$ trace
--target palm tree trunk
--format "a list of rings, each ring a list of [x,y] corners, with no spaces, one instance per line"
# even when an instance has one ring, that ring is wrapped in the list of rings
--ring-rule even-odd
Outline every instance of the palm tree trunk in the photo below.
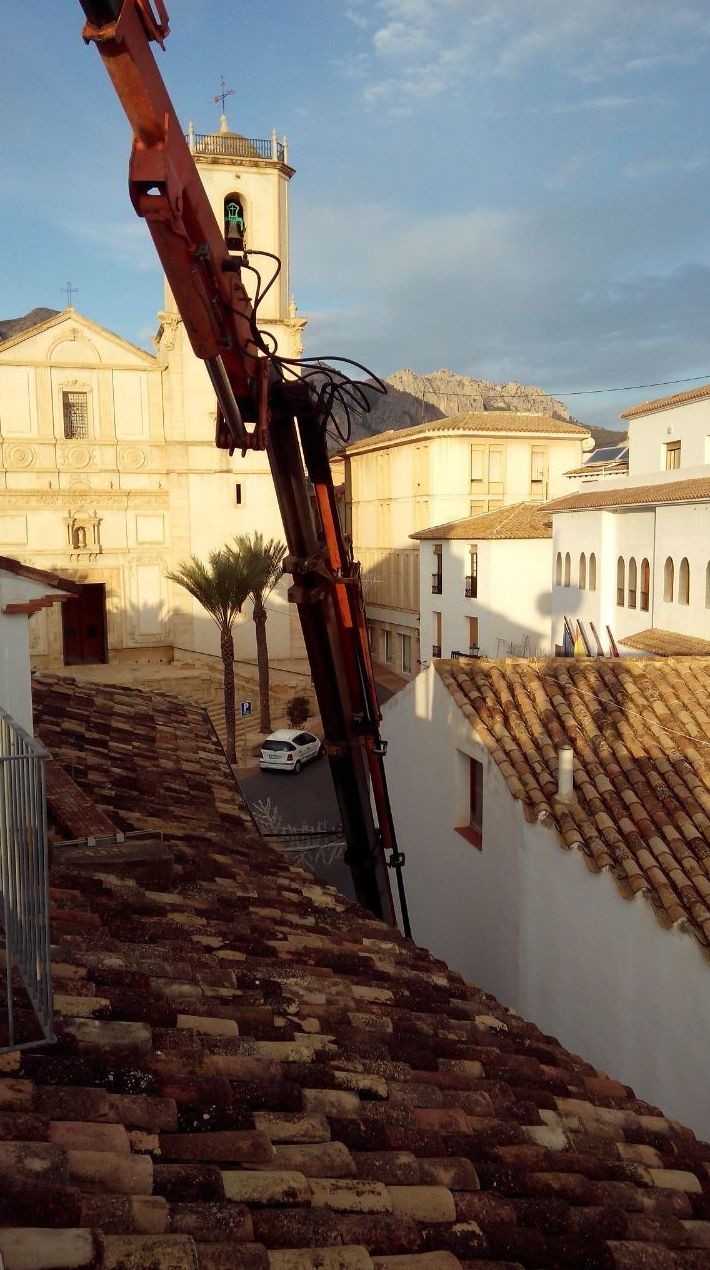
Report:
[[[235,705],[234,660],[234,645],[231,632],[228,628],[221,630],[221,652],[223,663],[225,720],[227,741],[226,750],[227,759],[231,764],[236,765],[236,745],[235,740],[236,728]]]
[[[253,614],[256,641],[260,707],[260,730],[267,733],[271,731],[272,727],[270,708],[270,687],[269,664],[266,630],[267,613],[263,602],[260,598],[254,601]]]

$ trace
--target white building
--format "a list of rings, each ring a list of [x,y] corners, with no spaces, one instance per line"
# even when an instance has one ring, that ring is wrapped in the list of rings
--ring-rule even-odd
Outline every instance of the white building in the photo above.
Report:
[[[710,652],[710,386],[640,405],[621,415],[629,424],[629,474],[585,484],[583,490],[546,505],[553,522],[552,643],[563,645],[565,618],[573,632],[579,623],[592,653],[598,651],[596,635],[606,652],[610,647],[609,634],[622,654]]]
[[[521,503],[417,532],[410,536],[420,544],[420,635],[422,664],[432,657],[449,657],[457,653],[495,657],[508,654],[531,655],[541,647],[548,650],[550,619],[550,566],[552,531],[550,521],[539,513],[535,504]]]
[[[419,661],[429,659],[425,644],[420,652],[419,552],[411,540],[412,532],[489,512],[517,502],[538,503],[568,488],[564,473],[581,463],[583,449],[593,447],[588,428],[539,413],[484,409],[375,435],[349,445],[345,451],[347,527],[352,534],[355,557],[361,562],[374,660],[389,663],[406,677],[416,674]],[[468,647],[461,634],[457,646]]]
[[[7,715],[31,736],[33,732],[30,657],[30,617],[59,603],[76,600],[81,588],[67,579],[26,566],[11,558],[0,555],[0,706]]]
[[[31,623],[33,663],[42,668],[67,663],[219,653],[217,627],[183,589],[167,580],[166,573],[194,554],[203,559],[239,534],[260,530],[267,539],[284,535],[266,452],[230,455],[214,446],[216,399],[203,363],[194,356],[167,284],[154,355],[134,346],[70,308],[24,330],[21,321],[0,345],[0,550],[42,570],[57,571],[81,585],[81,600],[69,610],[41,613]],[[194,158],[228,246],[235,252],[260,248],[275,253],[283,262],[280,276],[259,307],[258,320],[288,357],[301,354],[303,322],[289,296],[288,187],[292,174],[283,142],[252,140],[227,130],[225,119],[220,133],[189,136]],[[269,646],[276,656],[302,656],[303,645],[295,606],[288,605],[284,582],[269,600]],[[254,656],[254,626],[248,604],[234,631],[237,656]],[[253,292],[252,275],[245,269],[244,284]]]
[[[710,1135],[710,1084],[707,1078],[710,1019],[710,660],[692,659],[627,660],[437,661],[383,706],[383,732],[389,741],[388,781],[399,841],[406,845],[405,885],[414,938],[464,975],[562,1041],[634,1087],[636,1094],[691,1124],[701,1137]],[[558,795],[559,751],[567,745],[574,786]]]

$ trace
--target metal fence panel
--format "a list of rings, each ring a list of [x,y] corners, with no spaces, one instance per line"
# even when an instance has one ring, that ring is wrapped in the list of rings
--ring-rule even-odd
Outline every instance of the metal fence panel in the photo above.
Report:
[[[0,1050],[24,1048],[54,1040],[49,926],[48,859],[45,771],[47,753],[43,746],[28,734],[0,706],[0,889],[6,972],[6,1008],[7,1044],[0,1043]],[[34,1011],[42,1035],[37,1038],[21,1037],[17,1026],[16,1009],[16,973],[20,979]]]

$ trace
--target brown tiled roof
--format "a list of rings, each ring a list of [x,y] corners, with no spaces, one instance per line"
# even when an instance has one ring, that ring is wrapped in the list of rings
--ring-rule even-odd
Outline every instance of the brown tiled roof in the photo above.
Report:
[[[710,385],[703,386],[666,397],[642,403],[620,414],[620,419],[628,419],[662,410],[667,408],[681,405],[710,396]]]
[[[513,539],[552,539],[551,522],[539,516],[539,505],[527,502],[521,502],[485,513],[411,533],[410,538],[418,540],[439,539],[457,540],[474,538],[482,540]]]
[[[703,500],[710,498],[710,477],[698,477],[682,480],[661,482],[642,486],[605,488],[596,487],[588,491],[583,491],[550,501],[543,506],[543,510],[550,513],[565,511],[640,505],[652,505]]]
[[[620,642],[625,646],[657,656],[710,656],[710,640],[655,628],[649,628],[636,634],[625,637]]]
[[[115,824],[165,830],[173,868],[54,867],[52,880],[55,1002],[59,1012],[57,1045],[0,1059],[0,1250],[7,1269],[168,1270],[440,1270],[545,1267],[549,1270],[700,1270],[710,1240],[710,1147],[479,990],[268,847],[245,823],[226,764],[204,713],[172,698],[38,679],[34,706],[41,736]]]
[[[527,433],[585,438],[591,434],[587,427],[576,423],[533,412],[501,411],[471,411],[401,429],[391,429],[363,439],[347,446],[345,454],[359,453],[363,450],[401,442],[431,434],[464,432],[469,433],[491,433],[504,434]]]
[[[81,585],[53,572],[42,570],[22,563],[15,558],[0,556],[0,570],[43,584],[50,586],[56,589],[73,595],[81,593]]]
[[[580,848],[591,871],[610,870],[627,899],[640,892],[652,903],[661,924],[691,931],[700,944],[710,946],[710,662],[690,657],[684,660],[608,659],[580,660],[435,662],[435,669],[499,766],[513,796],[521,800],[529,818],[554,825],[564,846]],[[574,749],[574,796],[569,803],[557,798],[557,749],[566,743]]]

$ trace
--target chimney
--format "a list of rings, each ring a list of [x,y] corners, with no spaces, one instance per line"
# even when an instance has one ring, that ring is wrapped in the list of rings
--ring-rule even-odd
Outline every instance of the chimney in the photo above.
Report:
[[[565,802],[571,802],[573,795],[573,748],[569,745],[561,745],[558,750],[558,782],[557,795],[559,799]]]

